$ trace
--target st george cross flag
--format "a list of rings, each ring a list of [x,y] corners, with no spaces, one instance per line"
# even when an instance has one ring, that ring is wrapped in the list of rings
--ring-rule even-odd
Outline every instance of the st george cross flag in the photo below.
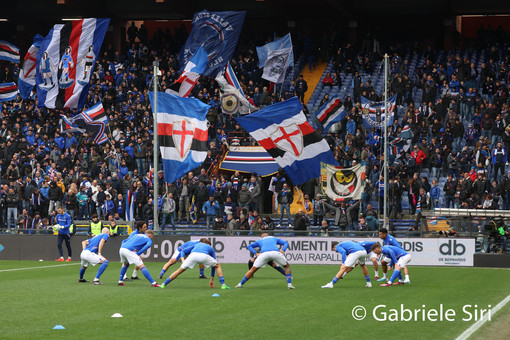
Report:
[[[259,60],[259,67],[263,69],[263,73],[262,78],[275,83],[280,83],[284,81],[286,71],[289,66],[293,66],[294,62],[293,57],[293,51],[290,33],[283,37],[260,47],[256,47]]]
[[[359,200],[364,190],[366,179],[366,165],[358,164],[350,168],[344,168],[324,163],[321,163],[321,180],[324,193],[331,199],[336,201],[353,200]]]
[[[71,118],[68,118],[62,115],[61,117],[65,127],[62,132],[65,133],[81,133],[88,132],[93,136],[95,144],[102,144],[108,140],[106,133],[106,125],[108,122],[108,118],[100,101],[94,106]]]
[[[5,41],[0,41],[0,60],[3,60],[8,61],[14,63],[19,63],[20,61],[19,48]]]
[[[267,107],[249,115],[235,118],[238,123],[257,140],[286,172],[294,184],[299,185],[312,178],[319,178],[321,173],[320,162],[325,162],[331,164],[337,163],[326,141],[311,127],[302,111],[302,106],[297,96],[287,100]]]
[[[15,83],[11,82],[12,83],[1,83],[0,86],[0,102],[5,102],[10,101],[15,99],[18,93],[18,89]]]
[[[323,105],[316,113],[317,118],[323,126],[323,131],[326,135],[332,125],[340,121],[345,117],[347,112],[345,108],[342,104],[342,102],[338,96],[333,96],[330,100]]]
[[[33,40],[33,44],[31,46],[28,50],[24,58],[24,62],[22,67],[19,72],[18,85],[20,95],[24,100],[28,99],[35,85],[36,81],[36,60],[38,51],[40,47],[42,41],[44,37],[37,33]]]
[[[200,76],[204,71],[207,65],[207,52],[201,47],[199,47],[193,56],[188,62],[184,70],[179,78],[175,82],[175,84],[180,84],[177,92],[172,89],[167,89],[166,92],[171,93],[177,95],[181,97],[187,97],[195,85],[197,81]]]
[[[389,126],[393,125],[394,119],[394,112],[396,100],[396,95],[391,96],[393,97],[388,98],[388,102],[389,114],[387,115],[385,114],[384,101],[374,102],[362,96],[361,99],[361,103],[363,111],[363,120],[364,124],[367,128],[376,127],[384,127],[386,117],[388,117],[387,125]]]
[[[233,11],[215,12],[203,11],[195,13],[192,22],[192,29],[188,38],[181,50],[178,57],[181,67],[181,72],[200,46],[204,48],[208,56],[208,65],[203,75],[208,76],[215,75],[222,69],[233,56],[246,14],[246,11],[239,12]]]
[[[163,161],[165,180],[168,183],[173,182],[181,177],[189,171],[194,169],[202,164],[207,155],[207,151],[208,129],[206,116],[209,110],[210,106],[194,98],[184,98],[171,94],[158,92],[157,99],[157,111],[158,137],[160,149]],[[149,92],[149,97],[153,110],[155,106],[154,99],[154,92]]]
[[[43,40],[37,54],[36,77],[38,103],[39,107],[56,108],[83,108],[88,92],[90,76],[93,72],[96,58],[99,54],[110,19],[89,18],[62,24],[58,24],[54,26]]]

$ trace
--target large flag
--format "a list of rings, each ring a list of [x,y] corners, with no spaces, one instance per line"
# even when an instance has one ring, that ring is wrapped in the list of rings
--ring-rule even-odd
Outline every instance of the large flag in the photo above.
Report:
[[[175,84],[179,84],[178,92],[172,89],[167,89],[166,92],[177,95],[181,97],[187,97],[195,85],[198,79],[203,72],[206,68],[207,64],[207,52],[201,47],[199,47],[193,56],[188,62],[184,70],[179,78],[175,82]]]
[[[396,95],[394,95],[388,99],[389,116],[385,114],[384,101],[375,102],[368,99],[362,96],[361,99],[361,103],[363,110],[363,120],[364,124],[367,128],[376,127],[384,127],[386,117],[388,116],[388,121],[387,125],[389,126],[393,125],[394,119],[394,112],[396,100]]]
[[[336,165],[336,161],[326,141],[311,127],[302,111],[302,106],[297,96],[287,100],[267,107],[249,115],[235,118],[238,123],[257,140],[286,172],[294,184],[301,184],[312,178],[319,178],[321,172],[320,161]]]
[[[81,133],[88,132],[93,136],[95,144],[102,144],[108,140],[106,133],[106,126],[108,122],[108,118],[101,103],[101,101],[94,106],[71,118],[68,118],[63,115],[61,115],[64,127],[62,133]]]
[[[35,85],[36,81],[36,62],[37,54],[41,45],[41,41],[45,38],[39,34],[36,34],[33,40],[33,44],[31,46],[28,50],[24,58],[24,62],[22,68],[20,69],[18,81],[18,86],[21,98],[26,99],[30,96],[31,92]]]
[[[58,108],[76,108],[81,109],[84,105],[88,92],[90,76],[93,72],[96,57],[99,53],[110,19],[88,18],[54,26],[43,40],[37,54],[37,70],[36,79],[38,103],[39,107]]]
[[[294,64],[292,42],[290,34],[290,33],[281,38],[260,47],[256,47],[259,60],[259,68],[263,68],[263,73],[262,78],[275,83],[279,83],[284,81],[286,69]]]
[[[11,82],[12,83],[1,83],[0,86],[0,102],[5,102],[10,101],[15,99],[18,93],[18,89],[15,83]]]
[[[19,48],[5,41],[0,41],[0,60],[4,60],[15,63],[19,63],[20,61]]]
[[[232,57],[236,47],[246,13],[245,11],[239,12],[234,11],[216,12],[211,12],[204,10],[194,14],[192,25],[192,29],[188,38],[181,50],[178,57],[181,67],[181,72],[200,46],[206,50],[208,57],[208,64],[203,76],[216,75],[226,64]]]
[[[332,125],[340,121],[345,117],[347,112],[345,108],[342,104],[342,102],[339,97],[335,95],[319,109],[316,113],[317,118],[323,126],[323,132],[326,133],[328,132]]]
[[[364,190],[366,179],[366,165],[358,164],[350,168],[344,168],[324,163],[321,163],[321,180],[324,193],[331,199],[336,201],[353,200],[359,200]]]
[[[220,100],[221,102],[222,112],[229,114],[239,113],[244,116],[254,110],[254,106],[252,106],[249,100],[234,86],[230,84],[222,73],[223,72],[219,72],[215,79],[220,86],[220,90],[221,96]]]
[[[206,157],[208,149],[207,145],[208,135],[208,129],[206,116],[209,110],[210,106],[194,98],[184,98],[171,94],[159,92],[157,98],[157,110],[158,134],[159,144],[163,161],[165,180],[168,183],[173,182],[189,171],[194,169],[202,164]],[[154,92],[149,92],[149,97],[153,110],[155,106],[154,97]]]

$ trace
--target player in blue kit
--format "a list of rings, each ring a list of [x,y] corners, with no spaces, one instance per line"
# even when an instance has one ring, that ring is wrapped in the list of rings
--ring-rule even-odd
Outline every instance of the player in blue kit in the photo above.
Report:
[[[145,232],[148,228],[148,224],[142,221],[138,221],[136,226],[136,230],[129,234],[128,238],[122,241],[122,245],[123,244],[129,239],[135,235],[140,234],[145,234]],[[123,281],[139,280],[139,278],[137,275],[139,268],[138,266],[135,266],[132,273],[131,278],[127,278],[126,274],[123,279]]]
[[[390,266],[394,266],[395,269],[393,274],[389,281],[385,284],[381,284],[381,286],[392,286],[393,283],[401,273],[401,269],[406,269],[408,264],[412,260],[412,256],[405,251],[401,248],[393,246],[382,246],[382,248],[380,244],[376,244],[372,246],[372,251],[377,254],[382,254],[387,258],[391,259]],[[410,283],[408,272],[406,273],[404,283],[406,284]]]
[[[262,232],[260,240],[250,244],[247,248],[252,254],[257,255],[255,248],[260,248],[260,253],[255,260],[252,267],[245,275],[236,287],[237,288],[242,288],[245,283],[250,279],[257,270],[265,265],[269,262],[272,261],[285,269],[285,277],[286,275],[288,289],[295,289],[292,283],[292,277],[289,263],[287,261],[284,255],[285,250],[288,248],[288,242],[278,238],[271,236],[266,232]],[[281,249],[278,248],[280,244]]]
[[[179,260],[184,261],[184,259],[181,255],[181,250],[188,247],[196,244],[201,242],[197,240],[194,240],[186,242],[176,249],[170,260],[164,265],[158,277],[160,279],[161,279],[169,268]],[[204,275],[204,266],[201,264],[199,264],[199,268],[200,274],[199,278],[204,278],[204,279],[208,278]]]
[[[70,227],[72,223],[72,219],[68,213],[64,211],[64,208],[60,207],[57,209],[58,215],[57,213],[56,220],[57,224],[62,228],[58,230],[57,246],[59,253],[60,257],[56,261],[60,262],[64,261],[62,243],[64,240],[65,242],[68,253],[68,257],[66,261],[71,262],[72,251],[70,241]]]
[[[383,240],[383,246],[389,245],[394,247],[401,248],[401,246],[397,240],[392,236],[388,234],[388,230],[385,228],[381,228],[379,232],[379,238]],[[383,272],[383,277],[377,280],[378,281],[387,281],[387,277],[388,265],[391,261],[391,259],[387,257],[383,257],[382,261],[381,259],[381,264]]]
[[[378,260],[378,255],[371,251],[371,247],[378,242],[360,241],[361,242],[357,242],[367,251],[367,258],[371,260],[373,265],[375,276],[375,280],[379,280],[378,271],[378,265],[379,267]]]
[[[78,282],[90,282],[84,279],[84,274],[89,264],[93,266],[101,264],[93,281],[93,285],[103,285],[103,283],[99,281],[100,276],[101,276],[107,267],[109,263],[109,261],[101,255],[102,250],[110,235],[109,228],[104,227],[100,234],[90,239],[82,241],[82,245],[83,249],[80,255],[81,261],[81,266]]]
[[[214,288],[214,280],[215,272],[218,271],[218,278],[221,285],[221,289],[231,289],[225,284],[222,270],[220,265],[216,259],[215,250],[211,247],[211,243],[207,238],[202,238],[198,243],[189,245],[181,250],[181,258],[188,257],[184,261],[180,268],[172,273],[161,286],[163,288],[174,280],[188,268],[193,268],[197,263],[202,264],[208,268],[211,267],[211,275],[209,284],[210,288]]]
[[[364,247],[356,242],[352,241],[346,241],[341,243],[337,242],[332,242],[332,250],[336,251],[342,255],[342,264],[339,271],[332,280],[332,281],[321,287],[322,288],[333,288],[335,283],[340,279],[342,279],[344,275],[350,272],[358,264],[362,267],[363,273],[367,282],[366,287],[372,287],[370,280],[370,276],[368,274],[368,270],[365,265],[365,260],[367,256],[367,252]]]
[[[151,282],[152,287],[161,287],[153,279],[144,264],[140,256],[142,254],[152,245],[152,239],[154,235],[153,230],[148,230],[143,234],[136,234],[123,242],[119,251],[120,259],[123,264],[120,275],[118,286],[125,286],[123,279],[126,272],[130,264],[134,264],[139,267],[142,272],[148,281]]]

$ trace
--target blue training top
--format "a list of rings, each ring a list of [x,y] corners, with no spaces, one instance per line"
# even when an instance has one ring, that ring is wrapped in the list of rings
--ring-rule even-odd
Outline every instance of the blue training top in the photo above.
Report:
[[[377,242],[361,241],[362,242],[358,242],[367,252],[367,253],[371,252],[371,249],[373,245],[379,243]]]
[[[70,230],[69,229],[71,225],[72,220],[69,214],[65,212],[63,213],[65,214],[59,214],[56,216],[56,220],[58,224],[62,226],[63,228],[58,231],[58,234],[70,234]]]
[[[347,255],[349,255],[352,253],[359,251],[366,251],[364,250],[366,249],[356,242],[352,241],[344,241],[346,242],[339,243],[335,249],[336,251],[342,255],[342,262],[344,263],[346,259]]]
[[[403,256],[408,255],[408,253],[401,248],[400,247],[390,246],[383,246],[382,249],[382,254],[392,259],[390,266],[394,266],[397,262],[399,258]]]
[[[388,245],[400,248],[402,248],[398,241],[392,236],[388,234],[387,234],[386,238],[383,239],[383,245]]]
[[[88,240],[89,242],[85,249],[97,254],[98,252],[98,247],[100,243],[100,242],[103,238],[105,241],[105,242],[109,239],[109,235],[106,233],[102,233],[98,235],[97,235],[92,238]]]
[[[121,248],[125,248],[135,252],[139,255],[140,255],[146,251],[152,244],[152,240],[147,235],[138,233],[130,237],[126,240],[125,241],[127,242],[122,243]]]
[[[281,250],[285,251],[288,247],[288,242],[278,238],[271,236],[267,236],[262,238],[255,242],[254,242],[247,246],[247,248],[252,254],[256,254],[255,248],[259,248],[261,253],[272,251],[280,251],[278,245],[282,246]]]
[[[189,246],[181,250],[181,257],[185,257],[191,253],[201,253],[206,254],[216,259],[215,252],[213,248],[209,245],[205,243],[204,243],[199,242],[194,245]]]

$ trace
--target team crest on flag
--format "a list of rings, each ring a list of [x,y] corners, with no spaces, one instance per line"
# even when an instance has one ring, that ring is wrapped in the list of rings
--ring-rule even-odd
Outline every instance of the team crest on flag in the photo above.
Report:
[[[366,179],[366,166],[358,163],[356,166],[349,168],[344,168],[324,163],[321,163],[321,179],[323,191],[329,198],[336,201],[353,200],[361,199],[361,195],[364,190]]]
[[[297,157],[302,153],[303,149],[303,135],[298,125],[296,124],[292,124],[284,127],[280,126],[275,130],[271,134],[271,138],[277,147],[283,150],[292,154]]]
[[[195,127],[192,123],[185,119],[183,120],[174,122],[173,124],[172,137],[179,156],[181,161],[186,158],[190,150],[193,139]]]
[[[239,100],[236,94],[235,93],[231,93],[225,95],[221,97],[221,103],[223,113],[232,114],[237,112],[239,108]]]
[[[389,126],[393,124],[394,118],[393,120],[396,100],[396,95],[391,96],[393,97],[388,98],[388,106],[389,114],[385,114],[384,101],[375,102],[369,100],[362,96],[361,101],[363,112],[364,125],[368,127],[385,127],[386,116],[388,120],[387,125]]]

